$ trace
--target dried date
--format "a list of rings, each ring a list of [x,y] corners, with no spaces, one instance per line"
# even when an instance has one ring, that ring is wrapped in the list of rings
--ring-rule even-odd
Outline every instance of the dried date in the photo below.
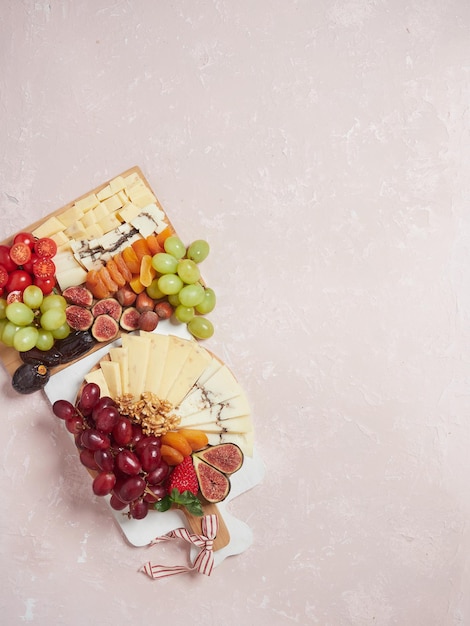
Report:
[[[84,355],[95,345],[96,341],[89,331],[76,331],[71,333],[66,338],[56,341],[53,347],[47,351],[41,351],[36,348],[20,353],[20,357],[24,363],[31,364],[43,364],[49,367],[54,367],[59,365],[68,363]]]

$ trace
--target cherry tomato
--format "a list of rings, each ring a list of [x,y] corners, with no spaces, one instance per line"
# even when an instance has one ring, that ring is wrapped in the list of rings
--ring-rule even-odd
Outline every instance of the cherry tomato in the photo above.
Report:
[[[33,281],[31,275],[25,271],[20,269],[17,269],[10,273],[8,281],[6,285],[7,292],[18,291],[22,292],[27,286],[31,285]]]
[[[22,269],[26,271],[31,274],[33,273],[33,265],[36,261],[38,259],[37,255],[33,252],[31,256],[30,260],[22,265]]]
[[[57,250],[57,246],[54,240],[48,237],[44,237],[37,240],[34,246],[34,250],[38,257],[45,258],[52,258],[56,254]]]
[[[7,271],[4,266],[0,265],[0,286],[2,289],[6,285],[8,281],[9,275]]]
[[[55,275],[56,267],[53,261],[49,258],[39,258],[33,265],[33,273],[36,278],[53,278]]]
[[[17,265],[13,262],[10,256],[10,247],[5,245],[0,245],[0,264],[4,266],[7,271],[10,272],[17,269]]]
[[[13,244],[10,248],[10,257],[16,265],[21,266],[28,262],[31,258],[31,251],[30,247],[26,244],[22,242],[18,242]]]
[[[44,295],[50,294],[53,290],[56,282],[54,278],[41,278],[35,277],[33,281],[34,285],[38,286],[41,290]]]
[[[32,250],[34,246],[36,240],[34,236],[30,233],[26,232],[19,232],[14,238],[13,243],[17,243],[20,242],[25,243]]]
[[[18,290],[14,290],[7,294],[7,304],[9,304],[13,302],[22,302],[22,291]]]

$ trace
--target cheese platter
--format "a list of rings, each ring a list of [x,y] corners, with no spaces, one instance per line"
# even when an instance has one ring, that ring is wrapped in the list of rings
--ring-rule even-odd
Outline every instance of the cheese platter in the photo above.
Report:
[[[232,371],[218,357],[202,345],[215,332],[208,315],[216,305],[215,293],[203,280],[199,266],[209,253],[209,244],[201,239],[184,245],[139,167],[134,166],[0,243],[0,361],[11,376],[14,390],[26,394],[42,390],[51,404],[53,414],[63,421],[91,482],[93,494],[105,500],[129,544],[141,547],[185,524],[198,538],[204,534],[206,520],[213,518],[219,523],[211,545],[216,563],[249,547],[253,538],[249,526],[232,516],[227,506],[231,500],[260,483],[265,472],[254,446],[253,427],[248,399]]]

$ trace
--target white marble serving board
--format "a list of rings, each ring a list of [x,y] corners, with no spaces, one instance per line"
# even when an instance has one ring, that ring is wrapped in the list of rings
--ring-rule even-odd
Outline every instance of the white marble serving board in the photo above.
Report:
[[[217,506],[230,534],[230,541],[227,546],[215,552],[215,566],[223,561],[226,557],[242,553],[252,544],[253,538],[251,529],[246,523],[233,516],[228,509],[229,503],[235,498],[249,490],[261,482],[264,475],[264,466],[255,448],[252,458],[245,456],[243,467],[230,477],[231,489],[225,501],[221,502]],[[109,507],[110,511],[128,542],[137,547],[147,546],[155,537],[163,535],[176,528],[184,526],[185,519],[183,514],[175,509],[164,513],[151,512],[142,520],[134,520]],[[52,375],[44,391],[51,404],[60,398],[74,402],[85,376],[104,356],[112,346],[120,345],[120,340],[113,342],[85,357],[76,363]],[[183,338],[191,338],[184,325],[176,325],[167,320],[159,323],[156,333],[177,335]]]

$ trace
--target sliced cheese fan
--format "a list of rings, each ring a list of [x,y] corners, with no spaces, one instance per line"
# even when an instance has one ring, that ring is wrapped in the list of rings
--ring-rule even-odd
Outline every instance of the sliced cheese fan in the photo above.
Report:
[[[122,346],[111,348],[107,356],[86,377],[86,381],[98,383],[102,394],[116,399],[126,394],[136,403],[146,391],[153,394],[161,401],[165,401],[171,405],[171,411],[179,420],[178,428],[192,428],[205,432],[211,445],[228,442],[236,443],[246,455],[253,456],[253,431],[249,405],[245,393],[228,367],[195,340],[142,331],[138,334],[127,334],[122,336]]]

